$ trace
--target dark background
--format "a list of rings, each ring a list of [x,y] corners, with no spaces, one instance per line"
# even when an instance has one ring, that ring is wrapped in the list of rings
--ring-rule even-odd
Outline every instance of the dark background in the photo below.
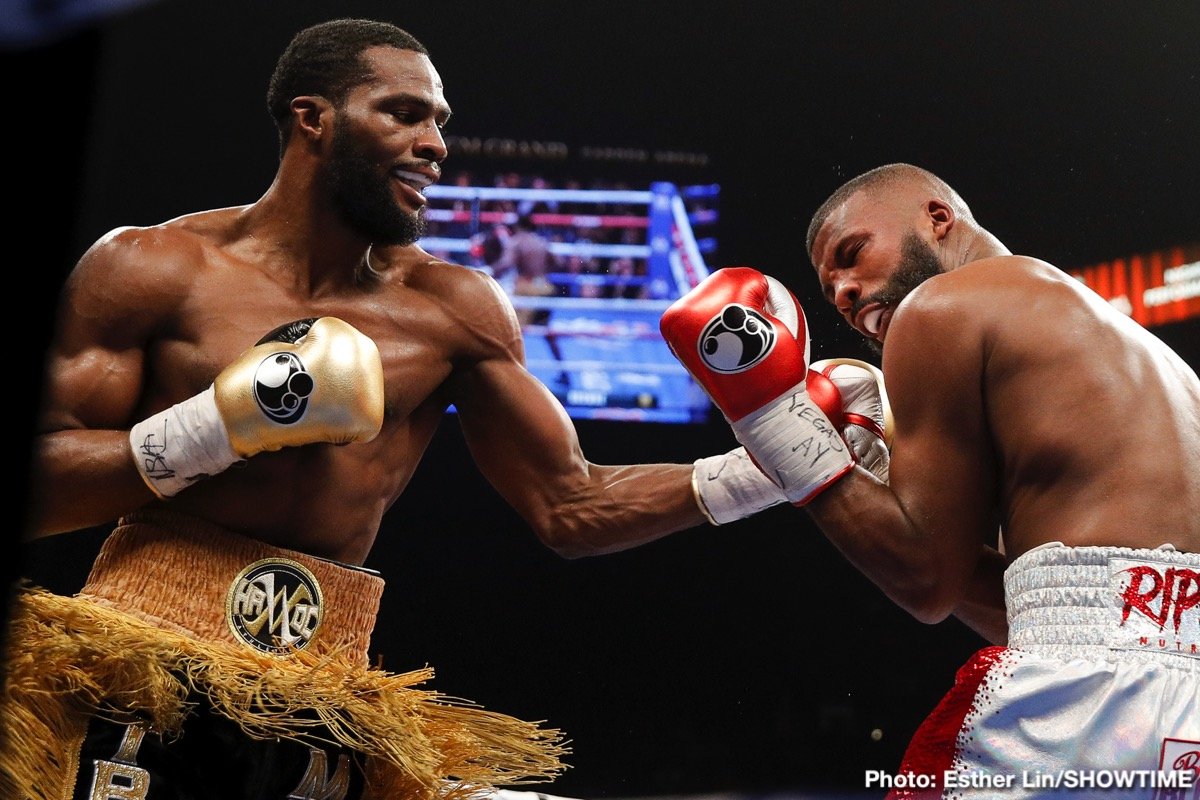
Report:
[[[9,258],[14,307],[28,307],[23,288],[31,283],[37,304],[23,336],[23,425],[33,418],[41,359],[59,283],[86,246],[113,226],[152,224],[194,210],[253,202],[274,176],[277,140],[262,99],[274,59],[297,29],[332,16],[366,16],[397,22],[428,45],[455,113],[449,134],[707,152],[722,189],[721,264],[751,264],[782,278],[808,305],[818,356],[871,357],[820,303],[802,247],[809,213],[842,181],[881,163],[906,160],[933,170],[959,189],[981,221],[1012,249],[1069,268],[1199,240],[1200,6],[1194,3],[959,3],[448,2],[417,4],[158,0],[9,42],[6,112]],[[981,641],[953,620],[931,628],[911,620],[843,562],[800,511],[782,507],[738,524],[688,531],[628,553],[568,563],[547,552],[478,475],[451,418],[441,429],[404,499],[391,511],[370,562],[389,581],[374,647],[390,670],[434,665],[436,689],[564,729],[573,743],[572,767],[550,792],[584,796],[862,789],[864,769],[895,770],[907,738]],[[734,445],[726,427],[580,423],[583,449],[595,463],[689,461]],[[26,546],[9,564],[62,592],[79,588],[100,539],[94,531]],[[1200,364],[1200,322],[1156,330],[1185,358]]]

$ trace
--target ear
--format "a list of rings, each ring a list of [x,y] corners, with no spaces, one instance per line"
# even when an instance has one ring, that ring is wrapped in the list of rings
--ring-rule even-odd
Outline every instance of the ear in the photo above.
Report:
[[[948,234],[955,224],[956,216],[952,207],[943,200],[934,198],[927,201],[925,208],[925,212],[930,222],[936,240],[941,240]]]
[[[296,97],[291,101],[290,106],[295,127],[304,136],[309,139],[314,140],[321,138],[329,122],[328,112],[332,112],[332,106],[325,98],[318,95]]]

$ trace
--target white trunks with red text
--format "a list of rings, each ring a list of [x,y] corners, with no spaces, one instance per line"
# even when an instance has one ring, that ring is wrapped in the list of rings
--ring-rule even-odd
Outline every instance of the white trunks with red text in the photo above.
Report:
[[[914,736],[888,798],[959,798],[1008,800],[1048,797],[1142,798],[1146,800],[1200,800],[1200,554],[1178,552],[1168,545],[1155,549],[1071,547],[1052,542],[1018,557],[1004,574],[1010,640],[1007,646],[982,649],[959,672],[954,686]]]

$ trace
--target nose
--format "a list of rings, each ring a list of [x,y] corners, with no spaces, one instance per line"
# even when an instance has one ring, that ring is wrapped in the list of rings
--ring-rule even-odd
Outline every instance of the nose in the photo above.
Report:
[[[849,279],[843,279],[835,285],[834,290],[833,302],[838,312],[849,320],[855,305],[861,296],[861,288],[857,282]]]
[[[433,122],[425,126],[414,145],[414,154],[419,158],[439,163],[445,160],[448,154],[448,150],[441,131]]]

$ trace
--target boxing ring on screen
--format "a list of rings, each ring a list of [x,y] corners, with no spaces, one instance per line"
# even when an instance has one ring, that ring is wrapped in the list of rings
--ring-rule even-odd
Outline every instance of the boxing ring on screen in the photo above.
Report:
[[[435,185],[426,189],[428,233],[417,244],[439,258],[492,273],[510,297],[521,325],[529,371],[551,390],[573,418],[676,423],[703,422],[712,409],[707,396],[673,356],[658,330],[661,312],[710,273],[703,254],[716,251],[718,185],[685,186],[658,181],[647,190],[524,188]],[[522,235],[544,241],[545,255],[540,265],[521,264],[521,257],[508,257]]]

